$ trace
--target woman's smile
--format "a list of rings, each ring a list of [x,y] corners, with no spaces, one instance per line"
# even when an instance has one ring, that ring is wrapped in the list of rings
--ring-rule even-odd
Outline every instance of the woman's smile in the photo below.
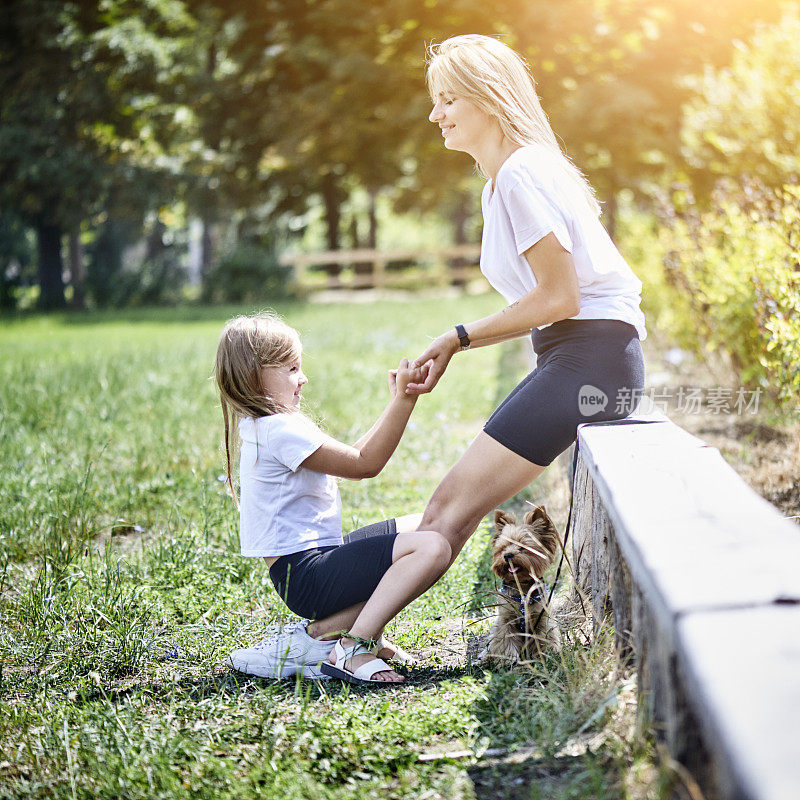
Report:
[[[495,132],[499,133],[499,128],[494,119],[466,99],[440,94],[429,116],[429,120],[439,125],[446,148],[470,153],[474,157],[483,149],[488,137]]]

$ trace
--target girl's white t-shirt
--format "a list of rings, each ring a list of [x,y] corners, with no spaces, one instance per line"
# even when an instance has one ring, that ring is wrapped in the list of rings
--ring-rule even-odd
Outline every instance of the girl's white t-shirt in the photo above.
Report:
[[[577,274],[581,297],[580,312],[571,319],[617,319],[634,325],[641,340],[646,337],[645,320],[640,307],[642,285],[618,250],[585,198],[584,191],[567,170],[564,159],[540,145],[526,145],[513,152],[501,166],[496,176],[494,188],[491,179],[485,184],[481,199],[484,223],[480,261],[481,270],[493,287],[511,303],[528,293],[538,284],[529,263],[522,254],[549,233],[554,233],[562,247],[572,254]]]
[[[342,544],[342,508],[338,485],[334,477],[302,467],[302,462],[330,438],[302,413],[278,413],[258,418],[244,418],[238,423],[241,442],[240,469],[240,539],[242,556],[280,556],[325,546]]]

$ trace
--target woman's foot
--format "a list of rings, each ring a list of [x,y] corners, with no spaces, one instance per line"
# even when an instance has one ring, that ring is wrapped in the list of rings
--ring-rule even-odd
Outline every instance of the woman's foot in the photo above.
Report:
[[[356,654],[345,662],[345,669],[350,672],[353,673],[361,666],[375,660],[376,656],[370,652]],[[371,678],[372,681],[398,683],[404,681],[404,677],[400,675],[392,670],[376,672]],[[355,640],[348,637],[343,637],[339,640],[342,648],[347,649],[356,644]],[[334,665],[336,664],[336,654],[334,648],[329,657],[329,662]]]

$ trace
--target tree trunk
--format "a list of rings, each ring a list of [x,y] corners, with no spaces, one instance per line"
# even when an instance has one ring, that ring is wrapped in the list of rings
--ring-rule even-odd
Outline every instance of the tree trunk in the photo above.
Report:
[[[200,274],[201,283],[204,284],[211,272],[217,264],[219,244],[219,227],[210,215],[204,215],[201,220],[202,224],[201,243]]]
[[[353,249],[360,249],[361,243],[359,236],[357,220],[356,214],[354,212],[350,217],[348,234],[349,240],[349,246]]]
[[[368,213],[369,223],[369,233],[368,246],[372,249],[377,249],[377,236],[378,228],[376,206],[377,192],[370,190],[369,195],[370,200]]]
[[[328,246],[329,250],[340,250],[339,235],[341,194],[334,175],[329,172],[324,177],[322,183],[322,192],[326,215]],[[329,264],[324,266],[330,276],[338,276],[341,270],[339,264]]]
[[[146,248],[145,259],[148,261],[154,261],[162,255],[166,248],[163,239],[164,232],[166,231],[166,226],[160,220],[156,220],[146,240]]]
[[[612,240],[615,239],[617,223],[618,207],[617,195],[615,191],[612,191],[607,200],[603,213],[605,225],[607,231]]]
[[[62,244],[61,246],[62,231],[59,225],[47,223],[37,218],[35,225],[37,237],[39,284],[40,286],[39,307],[45,311],[64,308],[66,304],[63,277]]]
[[[86,306],[85,299],[85,284],[86,270],[84,260],[84,249],[78,231],[74,231],[69,235],[68,250],[69,264],[73,293],[70,305],[73,309],[83,310]]]
[[[341,195],[334,174],[328,173],[323,177],[322,189],[326,215],[328,246],[330,250],[338,250],[340,246],[339,242],[340,208]]]
[[[455,245],[463,245],[467,243],[466,230],[466,226],[468,219],[468,209],[466,202],[457,204],[454,210],[451,219],[453,224],[454,238]],[[454,258],[449,260],[449,268],[457,273],[457,271],[468,265],[468,261],[462,258]],[[455,274],[451,279],[451,284],[455,286],[464,286],[466,281]]]

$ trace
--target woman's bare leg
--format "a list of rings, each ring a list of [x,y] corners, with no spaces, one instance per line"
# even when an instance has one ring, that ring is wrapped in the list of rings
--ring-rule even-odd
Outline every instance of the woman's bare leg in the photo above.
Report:
[[[424,513],[419,528],[423,530],[436,530],[447,540],[451,548],[451,564],[484,516],[530,484],[544,471],[545,467],[534,464],[505,447],[482,431],[478,435],[464,454],[443,479],[435,491]]]

